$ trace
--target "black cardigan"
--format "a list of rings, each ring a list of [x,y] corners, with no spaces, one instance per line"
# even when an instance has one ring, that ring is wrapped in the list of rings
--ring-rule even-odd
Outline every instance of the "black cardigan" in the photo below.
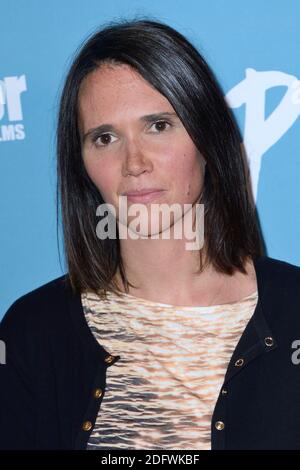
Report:
[[[0,364],[0,449],[85,449],[105,393],[106,381],[106,370],[121,356],[111,356],[95,339],[85,319],[79,295],[73,295],[66,274],[18,298],[7,311],[0,325],[0,338],[6,344],[6,364]],[[300,345],[300,267],[267,257],[254,258],[258,287],[258,304],[233,353],[217,400],[211,422],[212,449],[300,449],[300,367],[297,350]]]

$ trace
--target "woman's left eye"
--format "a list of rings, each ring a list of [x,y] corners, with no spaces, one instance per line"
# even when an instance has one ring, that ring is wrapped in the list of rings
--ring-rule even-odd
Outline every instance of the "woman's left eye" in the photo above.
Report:
[[[171,126],[171,125],[168,121],[162,120],[158,121],[157,121],[152,124],[151,127],[153,126],[157,126],[158,124],[159,128],[159,132],[161,132],[165,130],[165,124],[169,125],[167,126]],[[163,128],[160,127],[162,126]]]

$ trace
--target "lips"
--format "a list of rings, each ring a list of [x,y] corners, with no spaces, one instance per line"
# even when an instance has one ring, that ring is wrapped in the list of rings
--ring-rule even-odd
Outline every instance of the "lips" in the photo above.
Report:
[[[132,196],[148,194],[153,192],[162,191],[160,188],[143,188],[141,189],[129,191],[122,193],[122,195]]]
[[[164,190],[156,189],[146,189],[148,190],[132,191],[125,193],[122,194],[125,196],[127,196],[127,200],[131,202],[149,202],[160,197],[164,192]]]

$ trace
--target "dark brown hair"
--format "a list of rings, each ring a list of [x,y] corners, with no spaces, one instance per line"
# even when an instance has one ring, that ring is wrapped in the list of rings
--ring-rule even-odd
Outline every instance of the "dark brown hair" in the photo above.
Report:
[[[103,63],[111,61],[130,65],[145,79],[169,100],[196,146],[204,156],[207,163],[201,201],[204,205],[205,231],[205,246],[207,257],[217,271],[231,274],[237,269],[245,273],[244,264],[246,259],[262,255],[264,249],[250,188],[249,171],[241,144],[242,140],[234,117],[224,98],[222,90],[214,74],[200,53],[183,35],[164,23],[147,19],[134,19],[111,22],[91,35],[76,54],[65,80],[60,101],[57,131],[57,219],[61,204],[64,242],[69,278],[73,291],[79,293],[88,290],[95,292],[102,296],[108,290],[119,293],[114,277],[119,268],[126,292],[130,284],[126,276],[120,252],[120,243],[118,239],[98,239],[95,228],[97,223],[96,212],[97,205],[104,203],[100,192],[88,176],[83,163],[78,122],[78,93],[83,79]],[[203,266],[201,257],[200,271]]]

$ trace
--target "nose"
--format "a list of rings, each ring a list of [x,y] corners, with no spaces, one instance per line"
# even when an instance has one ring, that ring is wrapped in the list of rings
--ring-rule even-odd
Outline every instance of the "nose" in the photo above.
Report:
[[[126,153],[122,169],[123,176],[133,175],[136,176],[146,171],[151,171],[152,167],[152,164],[150,159],[146,157],[145,153],[137,144],[132,141],[127,142]]]

